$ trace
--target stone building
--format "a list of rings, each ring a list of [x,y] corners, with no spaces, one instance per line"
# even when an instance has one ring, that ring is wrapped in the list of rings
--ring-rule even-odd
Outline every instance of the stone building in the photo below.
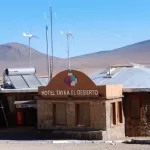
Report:
[[[90,75],[89,76],[96,85],[100,86],[100,85],[121,84],[123,85],[123,96],[124,94],[123,101],[123,110],[125,118],[125,135],[130,137],[141,136],[150,136],[150,69],[140,65],[121,65],[117,66],[113,66],[103,71],[94,73]]]
[[[83,73],[78,71],[72,70],[68,70],[61,72],[54,77],[47,86],[41,86],[38,90],[39,98],[37,101],[37,113],[38,129],[42,130],[50,130],[53,132],[57,131],[61,134],[64,134],[71,138],[80,138],[85,139],[83,138],[90,139],[117,139],[125,136],[124,125],[124,120],[122,108],[122,85],[112,85],[96,86],[92,80],[87,76]]]
[[[150,69],[143,66],[135,65],[125,65],[123,66],[111,66],[110,68],[103,71],[93,73],[88,76],[79,71],[71,70],[72,71],[67,70],[59,73],[47,84],[47,78],[38,78],[35,74],[35,70],[25,69],[9,69],[5,70],[6,75],[3,79],[3,85],[0,89],[0,127],[5,126],[7,121],[8,127],[18,127],[17,114],[21,112],[24,114],[24,123],[18,126],[32,126],[41,130],[52,131],[50,132],[68,136],[68,138],[105,139],[117,139],[126,136],[150,136]]]

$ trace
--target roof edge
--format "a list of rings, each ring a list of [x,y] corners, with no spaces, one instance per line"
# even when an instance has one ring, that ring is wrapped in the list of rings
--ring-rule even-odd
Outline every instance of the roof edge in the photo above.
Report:
[[[28,89],[2,89],[1,88],[0,93],[35,93],[33,92],[37,93],[38,92],[38,88],[30,88]]]
[[[123,92],[128,92],[126,93],[135,92],[150,92],[150,88],[123,88]]]

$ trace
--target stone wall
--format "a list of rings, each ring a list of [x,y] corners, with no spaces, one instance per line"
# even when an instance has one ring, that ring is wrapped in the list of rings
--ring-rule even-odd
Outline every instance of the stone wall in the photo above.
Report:
[[[148,93],[137,93],[133,94],[129,94],[131,95],[126,94],[125,96],[124,103],[125,119],[125,132],[126,136],[132,137],[143,136],[150,136],[150,94]],[[130,100],[129,96],[134,96],[135,100],[139,100],[140,102],[139,114],[140,117],[136,119],[131,118],[130,115]]]
[[[105,101],[100,101],[102,102],[91,102],[90,105],[90,112],[91,124],[91,128],[93,128],[99,130],[106,130],[106,114]]]
[[[90,127],[87,128],[98,130],[106,130],[106,116],[105,101],[101,101],[95,102],[97,101],[91,102],[89,100],[90,106]],[[48,100],[38,100],[37,102],[37,106],[38,124],[38,128],[41,129],[48,129],[55,128],[53,125],[53,114],[52,101]],[[72,129],[70,128],[78,129],[78,127],[76,125],[75,107],[75,102],[65,102],[66,104],[67,123],[67,127],[65,128]],[[81,103],[83,102],[79,102],[77,103]],[[55,102],[56,104],[56,101]]]
[[[106,100],[92,101],[93,100],[89,101],[90,107],[90,126],[86,128],[87,130],[87,132],[80,132],[80,130],[85,131],[85,127],[77,127],[76,124],[75,104],[78,103],[83,103],[83,101],[77,101],[79,102],[74,101],[68,102],[64,101],[66,104],[67,124],[67,126],[65,127],[59,127],[60,130],[61,129],[69,129],[70,131],[70,133],[74,133],[74,135],[80,135],[79,139],[80,138],[81,138],[83,133],[83,136],[89,136],[89,138],[90,140],[92,136],[94,140],[95,139],[102,139],[106,140],[111,139],[117,139],[125,136],[124,127],[124,119],[122,124],[118,124],[117,122],[117,125],[112,127],[111,124],[110,120],[111,116],[110,109],[111,100],[104,101]],[[37,101],[38,115],[38,128],[41,129],[50,129],[57,130],[59,128],[55,126],[54,127],[53,120],[53,111],[52,104],[53,102],[57,104],[56,101],[46,100],[39,100]],[[119,100],[115,100],[116,102],[121,101],[121,99],[117,99]],[[77,132],[76,134],[73,132]],[[116,116],[117,118],[117,113]],[[67,131],[62,131],[65,132]]]
[[[37,111],[38,109],[37,113],[38,127],[38,129],[50,129],[53,125],[53,119],[52,110],[53,112],[52,107],[52,103],[50,101],[46,100],[37,100]]]
[[[66,109],[67,115],[67,124],[68,128],[74,128],[76,123],[75,112],[75,104],[73,103],[68,103],[67,106],[67,111]]]
[[[118,118],[118,110],[117,105],[120,100],[121,102],[121,99],[116,99],[118,100],[107,100],[106,103],[106,112],[107,110],[106,117],[106,132],[103,136],[103,139],[109,139],[109,140],[113,139],[117,139],[125,137],[125,129],[124,116],[123,119],[123,123],[119,123]],[[112,125],[111,122],[111,111],[110,107],[111,109],[111,103],[114,102],[115,102],[116,108],[116,125]],[[123,114],[123,111],[122,112]]]

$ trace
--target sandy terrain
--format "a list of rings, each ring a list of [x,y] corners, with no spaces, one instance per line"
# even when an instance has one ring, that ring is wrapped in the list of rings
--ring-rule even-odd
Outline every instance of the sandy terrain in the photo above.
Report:
[[[40,150],[44,149],[45,150],[148,150],[150,149],[150,145],[128,144],[119,144],[115,145],[109,144],[100,143],[98,144],[94,143],[74,144],[53,144],[49,141],[15,141],[0,141],[0,149],[3,150],[36,150]]]

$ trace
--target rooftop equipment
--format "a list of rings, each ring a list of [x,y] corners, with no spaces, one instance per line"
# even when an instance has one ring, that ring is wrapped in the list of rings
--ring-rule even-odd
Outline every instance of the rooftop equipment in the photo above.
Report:
[[[23,74],[24,75],[35,74],[36,73],[36,69],[34,68],[7,68],[4,70],[4,74],[8,76],[15,75],[19,75]]]

